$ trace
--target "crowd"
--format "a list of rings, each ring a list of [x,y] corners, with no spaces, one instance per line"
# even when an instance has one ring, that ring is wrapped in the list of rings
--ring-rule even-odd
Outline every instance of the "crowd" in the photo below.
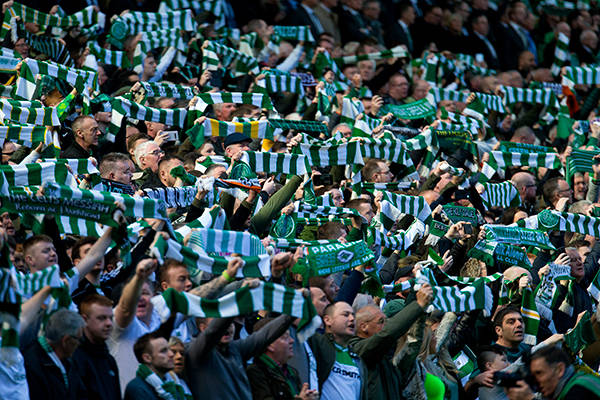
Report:
[[[600,399],[600,199],[600,72],[598,46],[600,11],[595,0],[251,0],[59,0],[56,4],[33,0],[2,3],[0,71],[0,260],[0,399],[325,399],[482,399]]]

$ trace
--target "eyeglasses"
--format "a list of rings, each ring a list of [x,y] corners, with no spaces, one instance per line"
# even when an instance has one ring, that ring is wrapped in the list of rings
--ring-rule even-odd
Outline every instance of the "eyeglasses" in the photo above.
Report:
[[[79,343],[77,344],[81,344],[84,342],[84,338],[82,334],[81,336],[70,335],[69,336],[74,339]]]
[[[164,154],[164,151],[160,149],[156,149],[158,150],[155,150],[149,153],[150,154],[156,156],[161,155],[159,154]]]

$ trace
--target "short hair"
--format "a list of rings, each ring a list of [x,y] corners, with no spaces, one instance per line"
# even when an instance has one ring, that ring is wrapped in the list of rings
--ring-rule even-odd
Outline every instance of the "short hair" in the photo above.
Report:
[[[560,180],[564,180],[564,178],[560,177],[556,177],[549,179],[543,186],[543,196],[545,201],[547,205],[551,205],[553,196],[558,190],[559,186],[559,182]]]
[[[153,139],[145,133],[143,133],[139,132],[141,133],[136,133],[130,136],[127,140],[126,146],[128,151],[130,151],[134,146],[137,141],[141,139],[145,139],[149,141]]]
[[[362,205],[368,205],[372,207],[372,205],[370,201],[366,199],[360,198],[355,198],[357,199],[353,199],[346,203],[345,207],[357,210]]]
[[[370,181],[374,176],[377,173],[381,170],[380,164],[385,162],[379,159],[369,159],[365,164],[361,172],[364,179],[368,181]]]
[[[494,317],[493,322],[494,329],[496,327],[501,327],[504,319],[506,315],[514,313],[521,315],[521,313],[520,309],[514,306],[508,306],[504,308],[503,308],[498,311]]]
[[[485,363],[492,362],[498,356],[506,355],[505,353],[500,347],[496,346],[483,346],[480,348],[480,352],[477,358],[477,364],[479,371],[484,372],[486,371]]]
[[[570,365],[571,361],[569,357],[565,351],[560,348],[556,346],[552,345],[553,346],[545,346],[538,350],[533,353],[531,357],[531,361],[538,359],[544,359],[548,365],[554,365],[558,363],[562,363],[566,366]]]
[[[38,243],[43,242],[53,243],[53,242],[52,238],[46,235],[42,234],[38,235],[36,235],[29,238],[23,243],[23,254],[26,255],[32,247]]]
[[[85,322],[79,314],[73,311],[66,309],[59,309],[50,316],[44,329],[44,333],[49,342],[58,343],[64,336],[69,335],[75,336],[77,332],[85,326]]]
[[[75,259],[81,259],[82,257],[81,253],[80,252],[82,247],[88,244],[92,244],[93,245],[97,240],[97,238],[86,236],[87,237],[83,237],[76,241],[72,248],[71,253],[71,258],[74,262]]]
[[[112,152],[105,155],[100,162],[99,167],[100,175],[103,176],[107,175],[115,170],[117,164],[123,162],[129,162],[130,158],[125,154],[117,152]]]
[[[150,343],[153,340],[158,339],[164,337],[157,332],[158,331],[154,331],[143,335],[137,339],[133,347],[134,354],[138,362],[142,364],[144,363],[142,354],[151,352]]]
[[[160,269],[160,275],[159,282],[167,282],[168,278],[168,271],[171,269],[178,267],[182,267],[187,269],[186,265],[179,261],[174,259],[167,259],[164,263]]]
[[[195,152],[190,152],[186,154],[185,154],[183,158],[183,161],[184,165],[190,163],[196,164],[195,163],[198,158],[199,158],[199,154]]]
[[[141,157],[146,155],[147,153],[147,148],[154,142],[150,141],[149,141],[139,144],[135,149],[134,154],[135,160],[138,165],[140,164],[140,159]]]
[[[210,174],[212,172],[216,169],[220,167],[222,167],[226,169],[226,167],[221,164],[217,163],[212,163],[214,164],[209,165],[206,169],[204,173],[206,175]]]
[[[89,314],[91,306],[94,304],[97,304],[101,306],[111,307],[112,308],[114,304],[112,300],[104,296],[97,293],[90,293],[89,295],[85,296],[78,306],[80,314]]]
[[[326,239],[335,240],[339,238],[339,231],[346,231],[345,225],[337,221],[329,221],[319,227],[317,235],[318,239]]]
[[[83,115],[76,118],[75,119],[71,124],[71,128],[74,134],[77,130],[81,129],[83,124],[85,120],[89,118],[93,119],[94,118],[88,115]]]

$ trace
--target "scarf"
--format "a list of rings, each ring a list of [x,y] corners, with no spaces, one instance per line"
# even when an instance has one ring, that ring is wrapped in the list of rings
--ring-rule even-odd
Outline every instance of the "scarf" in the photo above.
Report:
[[[292,154],[265,152],[246,151],[242,156],[241,161],[246,163],[254,172],[263,172],[269,174],[281,173],[291,175],[302,175],[307,174],[310,170],[306,156],[299,154]]]
[[[4,175],[4,177],[10,186],[40,186],[47,182],[62,182],[66,185],[77,187],[77,183],[74,177],[67,168],[67,164],[58,162],[43,162],[39,163],[33,163],[21,165],[0,165],[0,170]]]
[[[273,134],[266,120],[246,122],[230,122],[207,118],[202,124],[195,125],[196,129],[190,129],[187,133],[193,145],[198,149],[205,141],[205,137],[226,137],[233,133],[241,133],[250,138],[257,139],[256,138],[273,140]]]
[[[433,86],[429,91],[427,98],[436,104],[444,100],[449,100],[455,102],[459,102],[466,103],[469,94],[455,90]]]
[[[22,102],[10,99],[0,99],[2,119],[10,120],[22,124],[30,124],[42,126],[60,126],[61,124],[56,107],[45,107],[41,105],[41,103]]]
[[[119,67],[126,68],[131,68],[131,63],[125,52],[121,51],[113,50],[106,49],[102,47],[95,41],[89,41],[87,46],[91,54],[96,57],[97,61],[103,64],[112,65]]]
[[[162,109],[144,106],[121,97],[118,97],[111,100],[112,109],[111,116],[111,120],[106,133],[106,139],[111,142],[114,142],[116,135],[121,128],[123,117],[130,117],[144,121],[160,122],[166,125],[173,126],[183,127],[186,120],[188,110],[185,108]]]
[[[397,119],[411,120],[427,118],[435,114],[435,109],[426,99],[422,99],[417,101],[410,103],[402,105],[395,105],[387,104],[382,107],[382,112],[387,113],[391,112]]]
[[[323,122],[306,120],[304,121],[299,121],[283,119],[268,119],[271,128],[276,129],[287,130],[292,129],[300,132],[315,133],[327,133],[327,126]]]
[[[600,67],[583,67],[567,66],[565,72],[562,76],[562,85],[567,87],[572,88],[576,85],[593,85],[600,84]]]
[[[180,85],[164,82],[156,83],[158,82],[140,82],[141,86],[145,91],[145,97],[166,97],[178,99],[185,99],[190,100],[196,95],[195,88],[187,86]]]
[[[41,346],[46,353],[52,361],[59,369],[61,372],[65,386],[68,390],[69,386],[69,382],[67,372],[63,364],[54,351],[48,342],[45,336],[38,337],[38,341]]]
[[[281,39],[289,39],[298,41],[311,42],[316,42],[310,30],[310,26],[273,26],[273,33]]]
[[[504,170],[509,167],[520,166],[524,166],[534,168],[544,167],[550,169],[558,169],[562,168],[562,164],[558,154],[556,153],[529,153],[527,154],[514,152],[493,151],[489,152],[490,156],[488,162],[483,164],[480,177],[480,181],[484,182],[488,180],[499,170]]]
[[[198,190],[193,186],[187,186],[185,187],[175,187],[151,188],[143,189],[145,196],[147,197],[164,203],[166,208],[185,208],[192,204]]]
[[[597,237],[600,237],[600,218],[586,216],[581,214],[577,214],[565,212],[560,212],[552,210],[544,210],[529,221],[534,228],[538,228],[547,231],[555,230],[565,232],[571,232],[585,234]],[[521,224],[527,223],[527,221],[523,221]]]
[[[44,147],[50,147],[60,150],[60,144],[57,133],[50,130],[44,126],[32,126],[10,125],[0,126],[0,142],[2,145],[7,141],[17,143],[28,147],[33,148],[40,143],[44,143]]]
[[[577,172],[585,173],[586,172],[592,174],[593,170],[592,166],[594,162],[593,157],[598,154],[600,154],[600,150],[590,150],[574,149],[571,153],[566,160],[566,172],[567,182],[571,183],[574,175]]]
[[[306,277],[315,276],[322,276],[345,271],[373,261],[375,256],[362,239],[358,241],[343,243],[334,243],[307,247],[305,250],[305,257],[299,261],[300,266],[293,269],[299,272],[304,267],[306,272],[301,274]]]
[[[382,199],[388,202],[402,213],[412,215],[423,222],[428,224],[431,217],[431,211],[428,204],[423,196],[412,196],[392,193],[385,191],[374,191],[375,195],[382,192]]]
[[[191,10],[169,11],[156,13],[150,12],[131,11],[121,16],[116,17],[112,22],[113,25],[123,24],[123,27],[117,27],[120,29],[125,29],[125,36],[133,35],[140,32],[146,32],[161,29],[181,29],[182,31],[195,32],[197,28],[196,22],[194,20],[193,14]],[[111,32],[113,30],[111,26]]]
[[[569,57],[569,37],[563,33],[559,32],[556,44],[554,55],[554,61],[551,67],[551,72],[554,77],[558,77],[561,73],[562,68],[566,63]]]
[[[196,284],[200,284],[202,272],[209,273],[213,275],[220,275],[226,268],[231,256],[209,255],[200,246],[194,245],[194,250],[190,247],[182,245],[175,240],[171,239],[166,240],[160,236],[152,247],[152,254],[158,258],[161,263],[167,258],[171,258],[184,263],[187,267],[190,274],[190,279]],[[271,274],[271,266],[269,254],[261,254],[254,256],[243,256],[241,257],[244,262],[244,266],[238,270],[236,277],[268,278]]]
[[[300,77],[286,73],[280,72],[278,73],[272,72],[265,72],[265,77],[257,82],[255,90],[259,90],[260,87],[270,94],[286,92],[300,94],[298,95],[303,95],[304,91]]]
[[[142,379],[153,388],[156,393],[161,399],[168,400],[189,400],[193,399],[192,395],[186,385],[182,385],[178,377],[173,373],[165,373],[165,380],[162,379],[145,364],[140,364],[136,372],[136,376]]]
[[[293,289],[285,286],[268,282],[259,282],[259,286],[251,289],[247,286],[214,300],[205,299],[188,293],[180,293],[170,287],[159,296],[155,296],[151,301],[155,309],[161,317],[162,322],[167,320],[172,313],[179,312],[187,316],[200,317],[225,318],[245,315],[260,310],[267,310],[286,314],[296,318],[301,318],[297,331],[299,342],[303,342],[320,327],[322,322],[309,298],[302,296],[302,291]]]
[[[345,123],[352,127],[354,124],[356,119],[359,114],[364,113],[364,106],[360,100],[354,100],[345,96],[343,99],[342,106],[340,121],[341,123]]]
[[[410,55],[403,46],[396,46],[389,50],[384,50],[384,51],[365,54],[358,55],[346,56],[339,58],[334,59],[339,65],[356,64],[360,61],[367,60],[373,60],[375,61],[390,58],[403,58],[410,57]]]
[[[388,235],[386,232],[372,228],[369,229],[368,233],[367,242],[392,250],[406,250],[419,239],[424,236],[425,230],[425,226],[420,220],[415,220],[406,231],[402,231],[395,234]]]
[[[518,207],[521,203],[519,192],[509,180],[501,183],[483,183],[484,190],[481,194],[481,198],[484,206],[488,209],[495,207],[507,208],[510,207]]]
[[[495,241],[500,243],[504,243],[520,245],[536,246],[545,249],[555,249],[549,240],[548,235],[544,232],[538,230],[523,228],[516,226],[510,226],[486,224],[482,227],[486,230],[486,240]]]
[[[535,298],[535,293],[528,287],[524,289],[522,296],[521,311],[525,325],[523,343],[530,345],[535,345],[537,342],[537,337],[540,320],[540,314],[538,313]]]
[[[198,100],[194,105],[190,106],[190,110],[194,110],[204,112],[208,105],[224,103],[248,104],[260,108],[264,108],[270,110],[274,109],[270,99],[268,95],[261,93],[256,93],[234,92],[230,93],[224,92],[218,92],[216,93],[202,93],[197,96]]]
[[[214,41],[208,41],[208,45],[202,49],[202,70],[215,71],[219,69],[219,65],[226,69],[230,67],[233,67],[234,76],[239,77],[249,73],[251,74],[258,75],[260,71],[257,59],[232,48],[218,43]]]
[[[231,230],[224,210],[219,206],[215,206],[214,208],[205,210],[201,216],[194,220],[182,226],[175,230],[176,237],[177,241],[181,243],[195,228],[209,228],[221,230]]]

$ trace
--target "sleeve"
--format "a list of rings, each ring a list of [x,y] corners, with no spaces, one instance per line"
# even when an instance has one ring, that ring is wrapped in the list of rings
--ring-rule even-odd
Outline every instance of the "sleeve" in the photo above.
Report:
[[[292,199],[296,191],[302,182],[302,178],[296,175],[291,178],[280,190],[276,192],[258,212],[251,218],[249,232],[255,234],[260,235],[268,230],[271,222],[285,205]]]
[[[349,275],[344,281],[334,301],[342,301],[352,305],[354,300],[360,289],[365,275],[361,272],[356,270],[352,270]]]
[[[267,324],[258,331],[243,339],[234,342],[234,345],[237,346],[243,359],[246,361],[253,357],[257,356],[264,352],[267,346],[282,335],[290,326],[294,319],[293,317],[286,315],[282,315]]]
[[[229,326],[233,322],[233,318],[216,318],[211,321],[203,332],[202,332],[193,340],[187,353],[190,362],[189,367],[193,368],[199,365],[201,359],[217,345]]]

